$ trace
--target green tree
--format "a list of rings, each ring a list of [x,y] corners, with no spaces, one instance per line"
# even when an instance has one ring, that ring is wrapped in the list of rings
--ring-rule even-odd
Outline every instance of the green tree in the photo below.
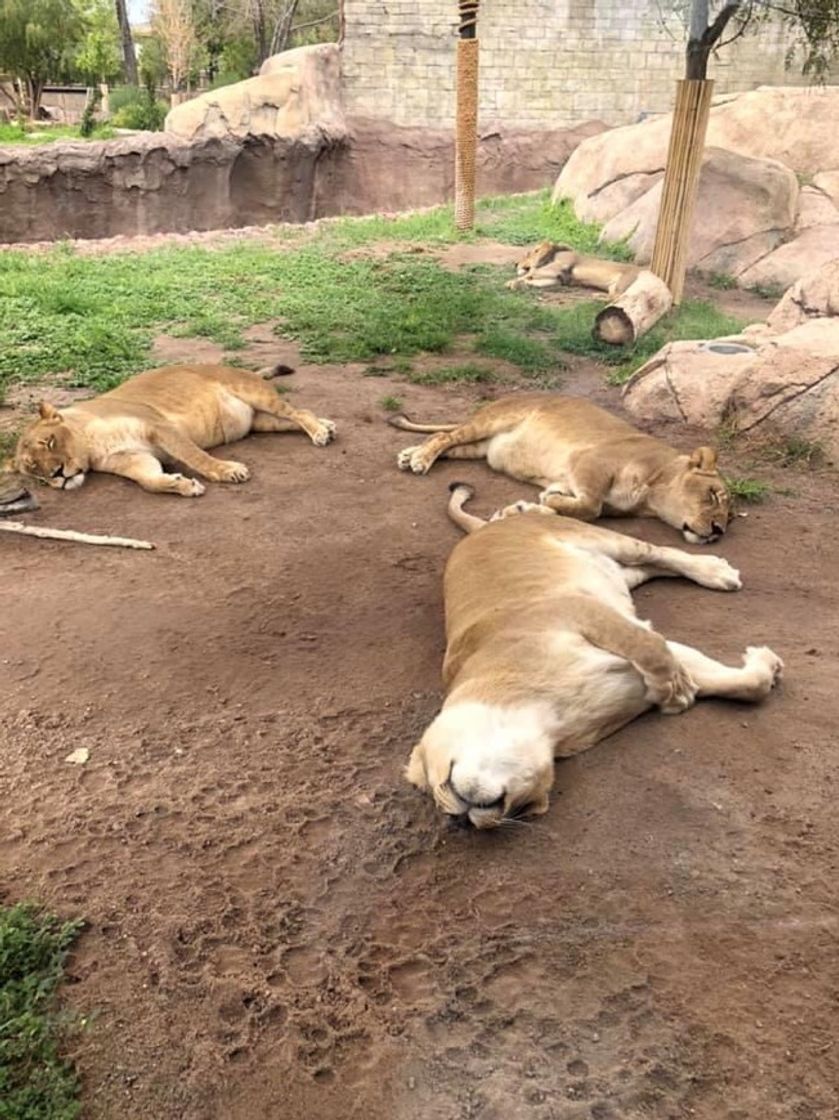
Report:
[[[120,46],[120,31],[117,21],[115,10],[106,0],[97,0],[84,11],[87,27],[83,40],[75,57],[75,67],[86,82],[90,84],[109,82],[119,76],[123,62]]]
[[[73,0],[0,0],[0,68],[22,83],[26,91],[26,110],[32,118],[37,117],[44,85],[51,80],[59,80],[71,70],[73,58],[85,35],[86,23],[81,10]]]

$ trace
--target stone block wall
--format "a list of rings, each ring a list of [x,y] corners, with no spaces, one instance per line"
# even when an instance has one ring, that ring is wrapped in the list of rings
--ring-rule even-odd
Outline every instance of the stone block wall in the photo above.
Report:
[[[479,19],[481,49],[480,120],[483,125],[496,124],[517,127],[556,128],[595,118],[610,124],[630,123],[643,114],[670,111],[677,77],[683,76],[685,31],[680,19],[662,20],[658,0],[482,0]],[[450,126],[454,119],[454,66],[457,5],[454,0],[343,0],[342,62],[347,115],[384,118],[403,125]],[[784,70],[789,35],[780,24],[771,24],[725,48],[709,67],[718,93],[741,92],[766,84],[795,84],[803,82],[798,69]]]

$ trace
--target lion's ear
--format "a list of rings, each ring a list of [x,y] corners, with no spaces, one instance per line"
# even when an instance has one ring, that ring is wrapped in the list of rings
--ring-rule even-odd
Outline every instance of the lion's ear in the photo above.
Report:
[[[697,449],[691,454],[688,464],[690,468],[706,471],[712,471],[716,469],[718,454],[714,448],[704,446]]]
[[[425,750],[421,740],[413,749],[408,763],[405,770],[405,776],[410,783],[420,789],[424,790],[428,788],[428,783],[425,759]]]
[[[48,420],[55,420],[60,419],[60,414],[56,408],[47,402],[41,401],[38,406],[38,409],[41,419]]]

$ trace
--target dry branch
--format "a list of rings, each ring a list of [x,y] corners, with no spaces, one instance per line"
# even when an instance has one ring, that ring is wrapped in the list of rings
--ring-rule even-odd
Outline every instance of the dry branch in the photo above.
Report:
[[[143,550],[152,550],[155,546],[150,542],[125,538],[94,534],[82,533],[70,530],[64,530],[25,524],[17,521],[0,521],[0,532],[7,532],[47,539],[65,541],[93,545],[118,547]]]

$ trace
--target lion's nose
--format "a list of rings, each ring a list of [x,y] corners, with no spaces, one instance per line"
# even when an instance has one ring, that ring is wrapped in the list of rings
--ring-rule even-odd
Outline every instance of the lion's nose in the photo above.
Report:
[[[712,529],[714,533],[720,536],[725,532],[725,528],[716,522],[712,522]]]

